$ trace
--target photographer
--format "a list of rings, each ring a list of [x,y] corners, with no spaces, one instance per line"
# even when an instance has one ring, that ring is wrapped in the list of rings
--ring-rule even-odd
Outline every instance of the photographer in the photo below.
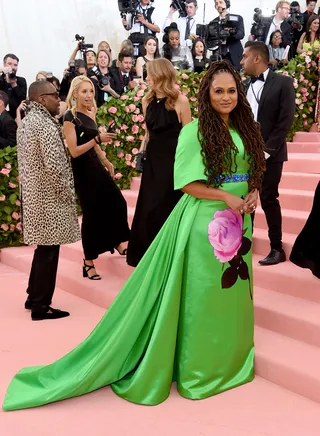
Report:
[[[136,11],[136,16],[133,23],[131,29],[129,28],[130,24],[126,21],[126,17],[121,20],[125,29],[130,31],[130,35],[129,38],[132,42],[135,47],[135,51],[134,56],[136,57],[144,55],[144,42],[147,37],[151,35],[155,36],[155,35],[161,31],[158,25],[154,24],[152,17],[155,8],[150,5],[150,0],[140,0],[137,7]]]
[[[305,17],[301,12],[299,3],[297,1],[293,1],[290,5],[290,16],[288,20],[288,21],[292,28],[292,36],[291,53],[291,57],[292,57],[296,56],[297,52],[297,48],[300,38],[304,31]]]
[[[14,120],[6,110],[7,105],[9,100],[7,95],[4,91],[0,91],[0,149],[9,146],[16,146],[16,135],[17,125]]]
[[[284,65],[288,63],[288,58],[286,55],[286,51],[284,46],[282,42],[282,35],[281,31],[277,30],[271,34],[269,43],[268,47],[269,53],[269,60],[270,68],[274,71],[280,68],[283,68]]]
[[[134,77],[131,71],[133,63],[133,58],[131,53],[122,51],[119,54],[117,63],[118,67],[110,69],[111,79],[110,84],[113,90],[119,95],[121,95],[126,92],[130,89],[134,89],[137,83],[134,81]]]
[[[108,101],[111,96],[115,98],[119,98],[119,95],[112,89],[111,84],[112,78],[109,72],[110,58],[109,52],[105,50],[100,50],[97,55],[97,65],[88,70],[88,76],[92,81],[95,87],[95,96],[98,107]]]
[[[25,78],[16,76],[18,68],[19,58],[13,54],[7,54],[3,60],[3,67],[1,72],[0,81],[0,90],[5,92],[8,96],[9,100],[9,112],[12,118],[14,119],[16,115],[16,110],[22,101],[26,98],[27,88],[27,84]]]
[[[75,77],[79,75],[83,75],[87,76],[87,69],[86,65],[84,61],[80,59],[75,59],[77,60],[70,60],[69,63],[69,68],[64,70],[63,77],[60,87],[59,96],[61,101],[65,101],[68,94],[70,88],[71,82]]]
[[[225,32],[229,32],[229,36],[227,37],[226,44],[222,46],[221,54],[223,59],[230,61],[237,70],[241,70],[240,62],[242,57],[243,51],[242,45],[240,41],[244,38],[244,25],[243,18],[239,15],[232,14],[231,16],[228,12],[229,7],[230,9],[230,1],[226,0],[215,0],[215,7],[218,13],[219,13],[219,17],[215,18],[211,23],[220,23],[220,29]],[[229,23],[235,23],[232,27],[225,27],[224,22],[227,21],[229,26]]]
[[[287,1],[279,1],[276,6],[276,15],[271,17],[267,18],[263,29],[262,41],[267,44],[269,43],[271,34],[276,30],[280,30],[282,33],[283,44],[286,46],[289,45],[291,46],[292,40],[292,28],[290,24],[286,21],[289,15],[290,11],[290,3]],[[255,35],[253,33],[253,39],[255,39]]]
[[[307,24],[310,17],[315,14],[315,10],[317,1],[309,0],[307,0],[306,3],[307,8],[305,12],[303,13],[304,19],[303,32],[306,32]]]
[[[185,0],[185,2],[180,1],[179,5],[181,6],[185,4],[185,10],[186,16],[181,16],[175,20],[173,18],[173,14],[178,11],[175,7],[175,2],[172,2],[170,7],[168,16],[163,27],[163,31],[167,27],[174,21],[176,22],[181,35],[181,39],[180,41],[182,46],[192,47],[192,42],[196,37],[196,29],[197,25],[202,23],[201,18],[197,16],[198,5],[197,0]]]

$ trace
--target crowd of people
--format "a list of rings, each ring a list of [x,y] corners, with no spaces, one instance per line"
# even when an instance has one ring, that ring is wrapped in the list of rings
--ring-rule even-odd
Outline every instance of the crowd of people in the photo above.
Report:
[[[293,121],[295,106],[295,92],[292,79],[274,72],[270,66],[281,54],[279,41],[286,40],[283,23],[290,4],[284,1],[278,3],[276,13],[265,36],[271,45],[253,39],[241,46],[243,20],[237,15],[235,32],[221,60],[207,59],[206,42],[192,34],[197,1],[187,0],[187,20],[173,23],[170,9],[161,58],[156,36],[159,28],[153,21],[149,0],[142,0],[137,23],[114,62],[108,42],[101,41],[97,54],[88,49],[85,61],[74,65],[77,48],[70,61],[77,74],[69,68],[60,87],[42,71],[29,88],[28,114],[19,120],[17,146],[23,217],[23,233],[25,244],[37,244],[30,273],[25,308],[30,309],[32,321],[69,317],[69,312],[53,308],[51,302],[55,287],[60,245],[83,239],[83,277],[94,281],[102,278],[95,269],[94,261],[101,253],[118,251],[135,270],[99,324],[88,338],[70,353],[51,365],[21,370],[9,386],[4,405],[5,410],[32,407],[84,394],[109,384],[119,396],[136,403],[154,405],[167,399],[174,379],[182,396],[192,399],[202,399],[248,382],[254,378],[252,244],[255,212],[259,196],[267,221],[271,252],[258,263],[269,267],[287,260],[282,244],[282,217],[278,199],[283,163],[288,159],[286,137]],[[117,97],[145,79],[149,88],[142,102],[146,131],[140,150],[146,150],[139,195],[131,232],[127,220],[127,204],[113,179],[114,169],[99,145],[115,138],[111,131],[99,132],[96,122],[96,108],[111,96]],[[192,121],[188,99],[177,90],[177,69],[193,69],[195,65],[206,69],[198,94],[198,119]],[[14,113],[21,104],[16,73],[19,60],[11,54],[5,58],[4,77],[9,93],[0,108],[9,102],[10,111]],[[303,38],[308,39],[305,44],[316,44],[315,14],[309,18]],[[222,20],[231,4],[222,0],[216,0],[216,8]],[[83,214],[80,233],[76,208],[75,193],[79,198]],[[61,88],[65,94],[63,114],[59,117],[62,97]],[[135,50],[141,54],[132,73]],[[103,223],[103,230],[96,223],[97,215]],[[244,82],[239,73],[240,68],[247,78]],[[64,140],[71,155],[70,161]]]

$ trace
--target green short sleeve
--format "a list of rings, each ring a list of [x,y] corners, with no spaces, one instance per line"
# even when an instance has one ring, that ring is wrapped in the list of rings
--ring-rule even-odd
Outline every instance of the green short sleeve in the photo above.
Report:
[[[174,188],[177,190],[182,188],[193,181],[203,180],[207,180],[205,173],[205,168],[202,160],[200,143],[198,139],[198,120],[195,120],[184,127],[181,132],[179,138],[175,157],[174,172]]]

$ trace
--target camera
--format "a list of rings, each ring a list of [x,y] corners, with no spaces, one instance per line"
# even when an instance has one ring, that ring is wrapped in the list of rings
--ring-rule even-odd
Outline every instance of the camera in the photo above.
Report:
[[[127,23],[125,27],[128,31],[132,29],[134,23],[136,18],[139,13],[138,6],[139,8],[140,0],[118,0],[118,7],[120,14],[121,18],[125,19]],[[155,0],[151,0],[152,3]]]
[[[290,10],[290,15],[286,21],[292,26],[294,25],[303,26],[304,22],[304,15],[298,11],[298,7],[291,7]]]
[[[264,17],[262,14],[262,10],[259,8],[255,8],[254,10],[253,21],[250,33],[254,36],[256,41],[265,42],[264,39],[265,31],[267,23],[269,19],[268,17]]]
[[[219,21],[212,21],[207,25],[197,25],[196,30],[197,35],[198,35],[205,40],[206,47],[212,52],[211,60],[222,60],[222,54],[223,50],[227,45],[227,40],[230,36],[234,36],[236,33],[236,24],[238,20],[238,17],[233,15],[227,14],[223,20]]]
[[[11,72],[10,72],[8,76],[10,80],[15,80],[17,77],[15,72],[13,71]]]
[[[170,6],[171,7],[172,7],[177,11],[179,12],[179,16],[181,17],[185,17],[187,16],[186,7],[186,0],[173,0]]]
[[[109,77],[108,76],[104,76],[101,72],[98,67],[94,66],[91,69],[91,70],[97,78],[99,83],[99,87],[102,88],[105,86],[109,85],[110,81]]]
[[[75,37],[76,41],[78,41],[79,50],[82,52],[84,52],[88,49],[93,48],[93,44],[86,44],[85,41],[85,37],[78,34],[76,34]]]

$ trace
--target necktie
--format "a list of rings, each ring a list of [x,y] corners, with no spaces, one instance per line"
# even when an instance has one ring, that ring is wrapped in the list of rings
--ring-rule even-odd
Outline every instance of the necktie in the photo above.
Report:
[[[191,28],[190,23],[193,18],[194,17],[187,17],[186,31],[185,34],[185,40],[189,39],[190,35],[190,31],[191,29],[190,30],[190,26]]]
[[[123,82],[125,87],[127,87],[129,83],[129,79],[127,74],[123,74]]]
[[[255,83],[258,79],[259,80],[263,82],[265,81],[264,76],[264,74],[262,73],[258,76],[251,76],[250,79],[251,79],[251,83]]]

